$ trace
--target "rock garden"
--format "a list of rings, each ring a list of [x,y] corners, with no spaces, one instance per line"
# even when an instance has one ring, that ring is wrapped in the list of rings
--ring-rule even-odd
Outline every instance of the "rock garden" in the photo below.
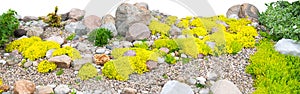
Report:
[[[139,2],[134,4],[124,3],[120,4],[113,15],[108,14],[102,17],[93,15],[85,16],[85,11],[80,9],[74,8],[67,13],[63,14],[57,14],[58,7],[53,8],[53,11],[40,17],[28,16],[21,17],[12,8],[0,16],[0,93],[5,94],[253,94],[300,94],[300,41],[300,28],[300,1],[289,2],[287,1],[279,1],[266,4],[268,10],[264,11],[259,11],[254,5],[247,3],[231,6],[225,15],[218,15],[210,17],[194,16],[187,16],[183,18],[179,18],[173,15],[169,15],[159,12],[159,10],[150,10],[147,3]]]

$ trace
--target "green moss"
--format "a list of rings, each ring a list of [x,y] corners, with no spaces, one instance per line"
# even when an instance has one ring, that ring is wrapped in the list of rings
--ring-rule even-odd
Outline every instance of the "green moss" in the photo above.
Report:
[[[199,53],[199,51],[196,43],[193,37],[189,37],[191,38],[183,38],[175,39],[175,40],[179,47],[183,52],[184,53],[188,55],[194,57],[192,58],[197,58]]]
[[[52,56],[69,55],[68,56],[72,58],[72,60],[79,59],[81,58],[80,52],[74,48],[73,48],[69,46],[64,46],[66,47],[56,49],[52,54]]]
[[[167,54],[165,58],[166,58],[165,62],[166,60],[166,63],[171,64],[175,64],[176,62],[175,56],[174,58],[171,54]]]
[[[170,26],[174,25],[178,18],[179,17],[173,16],[168,16],[166,19],[165,23],[169,25]]]
[[[83,65],[80,69],[78,73],[78,77],[83,80],[87,80],[94,77],[98,74],[96,67],[94,67],[91,63],[87,63]]]
[[[299,94],[300,92],[300,79],[299,75],[300,71],[299,69],[300,65],[300,58],[298,57],[290,56],[281,54],[274,49],[273,46],[274,44],[268,40],[262,40],[257,48],[257,52],[253,55],[250,58],[250,60],[251,64],[246,67],[246,72],[254,76],[255,77],[254,84],[256,88],[256,89],[253,94],[262,94],[260,93],[269,94]]]
[[[149,28],[153,35],[155,35],[157,33],[161,34],[159,35],[164,35],[169,36],[169,32],[171,28],[169,25],[162,23],[159,21],[155,20],[151,20],[151,21],[148,27],[149,27]]]
[[[37,69],[38,72],[43,73],[47,73],[52,71],[56,69],[57,65],[53,62],[48,62],[47,60],[43,60],[45,61],[42,61],[38,64]]]
[[[114,59],[117,59],[123,56],[123,54],[127,51],[131,49],[129,48],[114,48],[112,51],[111,55],[112,55]]]
[[[154,41],[154,47],[160,49],[158,48],[165,47],[167,48],[172,52],[179,50],[179,48],[177,44],[174,40],[170,39],[158,39]]]

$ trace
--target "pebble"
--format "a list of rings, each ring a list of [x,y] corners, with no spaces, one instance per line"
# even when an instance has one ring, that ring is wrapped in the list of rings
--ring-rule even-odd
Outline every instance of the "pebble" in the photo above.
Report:
[[[8,53],[4,53],[3,56],[5,57],[9,57],[11,55]]]
[[[0,60],[0,64],[1,62],[4,66],[6,63],[6,61],[4,60]]]
[[[207,77],[208,80],[216,81],[218,76],[217,75],[215,72],[208,72],[207,75],[208,79]]]
[[[206,80],[204,77],[198,77],[196,78],[199,83],[203,85],[207,84],[206,83],[205,84]]]
[[[158,63],[164,63],[165,61],[165,59],[161,57],[158,58]]]
[[[190,78],[190,80],[189,78],[187,82],[189,83],[187,84],[194,85],[197,83],[197,80],[193,78]]]
[[[37,61],[33,61],[32,64],[34,67],[37,67],[39,63]]]
[[[105,50],[105,48],[100,48],[96,50],[96,54],[101,54],[105,53],[106,48]]]
[[[31,66],[32,66],[33,62],[31,61],[26,62],[24,63],[24,67],[27,68]]]
[[[187,58],[187,55],[183,54],[181,54],[181,58]]]

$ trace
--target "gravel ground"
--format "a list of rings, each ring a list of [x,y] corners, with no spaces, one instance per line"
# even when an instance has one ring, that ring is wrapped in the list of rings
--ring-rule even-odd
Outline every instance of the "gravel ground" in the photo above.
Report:
[[[179,63],[172,65],[165,63],[159,64],[158,68],[146,73],[141,75],[135,74],[131,75],[129,80],[124,82],[115,80],[111,80],[105,77],[102,78],[102,80],[90,79],[91,80],[82,81],[74,75],[74,70],[70,69],[64,69],[64,73],[59,76],[56,75],[56,71],[46,74],[41,74],[36,71],[36,67],[22,68],[17,65],[11,66],[4,65],[0,65],[0,75],[3,79],[5,84],[12,86],[15,81],[22,79],[33,81],[37,85],[53,85],[66,84],[70,86],[70,88],[74,88],[80,91],[90,92],[97,92],[116,93],[121,92],[122,89],[127,88],[132,88],[136,89],[139,93],[146,94],[144,93],[156,94],[160,93],[163,86],[167,81],[172,80],[176,80],[187,83],[187,80],[192,78],[201,77],[207,78],[207,72],[213,71],[217,73],[219,78],[217,79],[226,79],[233,82],[240,89],[243,94],[251,94],[254,90],[253,85],[252,87],[253,81],[250,74],[245,73],[245,67],[249,64],[248,60],[249,56],[255,52],[255,49],[243,49],[242,52],[235,55],[223,55],[218,57],[214,56],[207,56],[203,59],[194,60],[187,64]],[[197,93],[201,90],[194,85],[190,85],[194,90]],[[167,75],[167,78],[163,77],[163,75]]]

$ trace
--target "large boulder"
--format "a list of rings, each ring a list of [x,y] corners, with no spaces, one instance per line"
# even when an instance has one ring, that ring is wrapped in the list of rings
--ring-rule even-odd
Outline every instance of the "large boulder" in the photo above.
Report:
[[[82,22],[71,22],[71,23],[65,26],[65,30],[72,33],[75,33],[80,36],[85,35],[87,34],[89,30],[88,29]]]
[[[128,31],[129,28],[132,24],[137,23],[143,23],[147,25],[150,23],[151,16],[150,12],[147,8],[141,7],[143,6],[141,5],[146,6],[142,4],[138,4],[138,3],[134,5],[127,3],[123,3],[117,8],[116,13],[116,27],[119,35],[125,36]]]
[[[189,86],[188,85],[175,80],[171,80],[173,81],[169,81],[164,85],[160,94],[194,94],[193,89]]]
[[[89,15],[91,16],[88,16],[83,19],[83,23],[88,29],[92,31],[93,30],[101,26],[101,18],[97,16],[93,15]]]
[[[259,14],[259,10],[253,5],[248,3],[244,3],[240,5],[235,5],[229,8],[226,14],[227,17],[230,18],[236,18],[236,19],[240,18],[244,18],[249,17],[249,19],[255,22],[259,21],[258,20],[259,15],[257,14]]]
[[[32,82],[27,80],[19,80],[15,82],[14,87],[14,94],[33,94],[34,93],[36,89],[36,85]]]
[[[115,19],[112,15],[108,14],[104,16],[103,15],[101,22],[101,24],[105,24],[110,23],[115,24]]]
[[[239,90],[235,84],[230,81],[226,80],[220,80],[216,82],[211,86],[211,92],[212,90],[213,94],[242,94],[240,90]]]
[[[275,45],[275,50],[281,53],[282,54],[291,55],[300,57],[300,42],[295,41],[297,40],[287,39],[282,39],[278,41]]]
[[[142,40],[150,37],[151,33],[149,29],[145,24],[141,23],[136,23],[132,25],[129,27],[128,33],[127,31],[126,35],[126,39],[127,41]]]
[[[85,13],[85,11],[80,9],[74,8],[72,9],[71,9],[68,15],[68,16],[69,19],[73,19],[77,21],[83,20],[81,19],[84,17]]]

